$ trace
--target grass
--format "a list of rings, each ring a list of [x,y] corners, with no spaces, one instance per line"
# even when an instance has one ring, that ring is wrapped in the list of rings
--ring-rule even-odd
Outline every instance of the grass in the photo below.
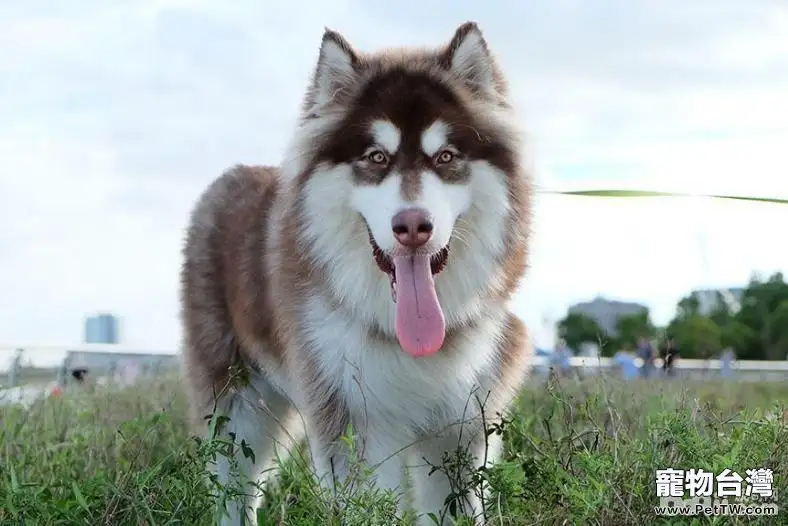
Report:
[[[724,383],[705,382],[690,385],[672,381],[622,383],[612,379],[535,383],[524,390],[509,421],[502,430],[506,443],[504,461],[488,472],[478,472],[494,488],[488,503],[489,524],[517,525],[606,524],[788,524],[788,412],[788,386],[784,384]],[[39,403],[28,409],[0,407],[0,525],[212,525],[216,511],[216,490],[205,482],[204,462],[227,445],[217,440],[196,440],[189,435],[183,394],[175,388],[177,380],[164,378],[126,389],[95,388]],[[759,519],[709,518],[662,518],[655,516],[655,469],[666,468],[700,468],[718,473],[727,467],[745,476],[746,469],[764,467],[773,468],[780,516]],[[392,524],[392,502],[388,495],[364,490],[347,499],[343,522],[320,495],[304,464],[294,460],[283,464],[278,486],[267,490],[266,507],[259,512],[260,525]]]

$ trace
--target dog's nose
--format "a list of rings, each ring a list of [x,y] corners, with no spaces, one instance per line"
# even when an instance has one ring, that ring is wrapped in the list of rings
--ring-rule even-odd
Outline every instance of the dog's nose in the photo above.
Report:
[[[412,208],[399,211],[392,219],[392,230],[395,237],[400,244],[409,247],[420,247],[429,241],[432,235],[433,229],[432,219],[426,210],[419,208]]]

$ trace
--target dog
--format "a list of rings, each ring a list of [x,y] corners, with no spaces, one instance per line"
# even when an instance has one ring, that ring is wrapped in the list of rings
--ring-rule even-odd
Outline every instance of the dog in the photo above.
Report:
[[[275,465],[275,455],[307,437],[316,479],[328,491],[349,478],[353,460],[343,435],[352,428],[361,465],[372,467],[375,487],[400,494],[398,511],[413,510],[422,524],[432,523],[426,514],[444,517],[451,478],[439,468],[446,454],[459,449],[471,453],[475,466],[498,459],[503,446],[497,433],[486,439],[481,418],[486,413],[490,425],[504,414],[525,379],[532,348],[524,325],[507,307],[527,270],[530,233],[532,182],[522,158],[523,139],[504,76],[476,22],[459,25],[450,41],[436,49],[389,49],[367,54],[357,50],[341,35],[327,27],[295,131],[279,166],[234,166],[217,178],[203,193],[192,212],[186,235],[181,273],[184,379],[194,415],[221,414],[228,418],[222,433],[245,445],[236,452],[237,470],[228,458],[215,461],[218,481],[259,487]],[[249,490],[248,496],[231,501],[223,520],[224,525],[254,524],[260,492]],[[483,492],[469,492],[462,503],[464,512],[483,524]],[[245,370],[245,381],[234,381],[233,370]],[[412,479],[410,495],[404,494],[406,476]]]

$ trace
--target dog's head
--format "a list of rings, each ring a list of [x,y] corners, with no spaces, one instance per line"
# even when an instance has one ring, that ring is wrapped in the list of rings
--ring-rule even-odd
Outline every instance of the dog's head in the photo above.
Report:
[[[442,346],[446,323],[463,323],[481,308],[480,298],[492,294],[507,295],[524,270],[529,184],[519,164],[520,135],[508,104],[505,82],[477,25],[468,22],[458,28],[450,43],[437,50],[389,50],[367,55],[356,52],[340,34],[326,30],[313,82],[305,100],[303,117],[283,168],[299,193],[304,217],[301,234],[313,260],[328,270],[330,284],[337,298],[364,311],[362,315],[385,331],[395,330],[403,349],[414,355],[430,354]]]

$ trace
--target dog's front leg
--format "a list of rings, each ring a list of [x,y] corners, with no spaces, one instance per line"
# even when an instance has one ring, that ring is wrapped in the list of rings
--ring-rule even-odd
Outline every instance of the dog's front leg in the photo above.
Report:
[[[364,465],[373,470],[372,477],[376,488],[382,491],[390,491],[397,504],[396,513],[401,517],[406,504],[404,496],[406,478],[405,463],[408,442],[407,437],[403,437],[400,429],[393,429],[389,426],[381,424],[379,425],[372,424],[363,438],[364,446],[362,453]]]
[[[428,514],[433,513],[439,518],[439,524],[452,524],[446,518],[451,515],[451,508],[474,519],[474,524],[480,526],[484,524],[484,508],[488,487],[477,487],[472,483],[474,471],[486,461],[487,467],[498,459],[501,449],[501,439],[496,435],[491,435],[485,440],[484,433],[478,432],[471,436],[467,436],[469,429],[462,433],[451,432],[420,442],[411,454],[410,471],[413,476],[414,504],[415,511],[420,515],[418,525],[434,525]]]
[[[368,431],[352,438],[354,444],[352,450],[343,437],[337,437],[333,440],[310,439],[310,447],[316,475],[321,486],[328,494],[340,511],[354,492],[367,490],[372,486],[381,491],[391,491],[397,503],[397,514],[401,515],[404,508],[404,500],[402,496],[405,478],[404,463],[404,453],[401,446],[388,438],[381,432],[372,435]],[[315,432],[316,438],[321,436]]]
[[[322,438],[310,438],[309,445],[314,467],[315,475],[320,486],[334,498],[343,492],[350,479],[350,463],[349,450],[341,444],[330,442]]]

